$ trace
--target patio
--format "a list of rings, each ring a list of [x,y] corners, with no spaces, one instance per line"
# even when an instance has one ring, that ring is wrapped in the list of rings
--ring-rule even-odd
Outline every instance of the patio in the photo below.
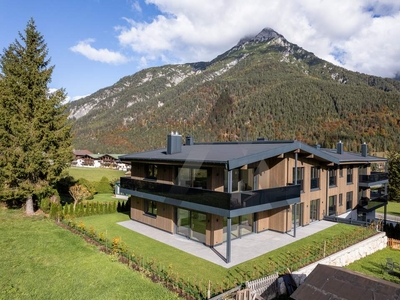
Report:
[[[247,235],[239,239],[232,240],[231,245],[231,263],[225,263],[226,247],[226,242],[213,248],[206,247],[202,244],[186,238],[180,235],[175,234],[171,234],[133,220],[118,223],[119,225],[154,239],[158,241],[181,250],[190,254],[201,258],[226,268],[229,268],[291,243],[298,240],[335,225],[337,223],[322,220],[303,227],[297,227],[296,232],[296,238],[293,237],[293,232],[282,233],[271,231],[266,231],[256,234]]]

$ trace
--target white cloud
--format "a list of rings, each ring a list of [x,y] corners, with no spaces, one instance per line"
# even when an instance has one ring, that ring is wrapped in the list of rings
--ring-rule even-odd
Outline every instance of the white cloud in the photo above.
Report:
[[[400,70],[400,35],[396,33],[400,27],[400,4],[398,0],[338,0],[334,1],[312,0],[307,1],[255,0],[244,1],[240,0],[212,0],[192,1],[170,0],[146,0],[146,4],[156,6],[162,12],[149,23],[136,21],[126,18],[127,26],[117,28],[119,41],[122,46],[128,47],[141,59],[141,63],[148,63],[152,60],[161,60],[165,62],[185,62],[208,61],[232,47],[244,36],[258,33],[265,27],[270,27],[286,37],[291,42],[295,43],[322,58],[356,71],[390,77]],[[82,45],[87,52],[96,51],[87,43]]]
[[[128,62],[128,58],[118,52],[114,52],[107,49],[96,49],[91,46],[95,39],[86,39],[88,40],[81,41],[76,45],[70,48],[71,51],[82,54],[87,58],[94,61],[111,64],[122,64]]]
[[[142,9],[138,1],[134,1],[131,3],[131,7],[133,11],[136,11],[140,13],[142,12]]]

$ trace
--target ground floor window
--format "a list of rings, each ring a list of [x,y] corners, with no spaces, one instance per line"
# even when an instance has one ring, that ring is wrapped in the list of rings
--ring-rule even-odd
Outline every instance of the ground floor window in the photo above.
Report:
[[[177,208],[177,233],[184,236],[202,243],[205,243],[206,239],[206,223],[207,221],[206,214],[194,211],[190,211],[185,209]]]
[[[351,210],[353,205],[352,206],[353,202],[353,192],[351,191],[352,192],[347,192],[346,195],[346,210]]]
[[[333,196],[329,196],[329,216],[333,216],[336,215],[336,204],[337,198],[336,200],[337,196],[335,195]]]
[[[247,214],[249,215],[245,215],[231,218],[231,239],[235,239],[251,233],[253,232],[254,214]],[[223,222],[223,233],[224,237],[223,238],[225,242],[227,239],[227,218],[225,217]]]
[[[311,200],[310,203],[310,222],[313,222],[319,220],[320,201],[320,200],[321,199],[317,199],[315,200]]]
[[[157,214],[157,202],[150,200],[144,200],[144,210],[145,214],[150,214],[148,215],[156,216]]]
[[[303,203],[300,203],[296,204],[296,216],[294,213],[294,205],[292,205],[292,223],[293,227],[296,223],[296,227],[303,226],[303,209],[304,205]]]

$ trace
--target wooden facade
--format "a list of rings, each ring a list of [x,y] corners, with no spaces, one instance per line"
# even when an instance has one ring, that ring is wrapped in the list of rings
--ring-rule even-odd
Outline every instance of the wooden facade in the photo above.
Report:
[[[210,159],[203,163],[187,160],[181,163],[175,154],[166,155],[155,152],[156,156],[165,157],[165,161],[158,159],[153,161],[149,158],[143,159],[136,155],[124,158],[125,162],[131,159],[131,179],[154,182],[170,185],[182,185],[191,188],[201,188],[217,192],[233,193],[251,190],[265,190],[290,186],[298,184],[301,190],[297,204],[288,204],[268,209],[260,209],[249,215],[239,215],[228,220],[232,223],[233,238],[239,237],[244,234],[255,233],[270,230],[284,233],[293,230],[293,226],[306,226],[311,222],[321,220],[326,215],[341,215],[357,207],[360,197],[366,197],[370,196],[369,187],[359,186],[359,175],[371,175],[371,161],[386,161],[384,159],[362,156],[358,154],[344,154],[346,159],[341,158],[341,153],[324,151],[296,142],[287,142],[282,149],[286,149],[288,144],[292,149],[280,152],[278,145],[272,155],[255,154],[261,159],[255,160],[253,155],[248,158],[233,158],[243,163],[232,169],[227,168],[229,160],[224,164],[216,160],[215,164]],[[197,213],[187,208],[181,208],[180,201],[176,200],[176,204],[157,203],[157,215],[149,215],[145,210],[145,199],[132,195],[131,208],[131,218],[138,221],[171,233],[181,233],[185,230],[197,230],[198,240],[208,246],[212,246],[224,243],[227,239],[227,218],[211,211],[198,212],[205,218],[205,222],[196,219]],[[179,173],[181,169],[194,170],[203,170],[200,186],[194,179],[179,181]],[[178,209],[188,215],[184,217],[178,215]],[[294,216],[294,205],[296,205],[296,216]],[[188,151],[194,146],[186,146]],[[147,199],[159,199],[150,197]],[[177,228],[182,225],[182,229]]]

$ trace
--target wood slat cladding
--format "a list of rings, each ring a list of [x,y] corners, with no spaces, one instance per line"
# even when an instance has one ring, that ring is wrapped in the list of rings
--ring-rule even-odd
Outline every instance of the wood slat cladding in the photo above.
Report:
[[[265,230],[272,230],[280,232],[285,232],[291,230],[291,224],[287,224],[287,220],[291,220],[291,214],[288,212],[289,208],[288,206],[280,208],[274,209],[257,213],[257,232],[261,232]]]
[[[152,216],[144,214],[144,199],[135,196],[131,196],[131,217],[132,219],[152,226],[168,232],[170,233],[174,233],[174,211],[173,206],[167,204],[161,203],[157,203],[157,216]]]
[[[222,192],[224,191],[224,168],[220,167],[215,167],[209,170],[211,170],[211,177],[209,174],[209,178],[211,179],[210,185],[212,190]]]
[[[206,238],[206,245],[209,246],[214,246],[222,243],[223,241],[223,217],[211,214],[210,213],[207,217]]]
[[[272,230],[280,232],[285,232],[290,231],[292,226],[291,223],[292,218],[291,217],[291,213],[287,211],[289,207],[282,207],[284,208],[280,208],[274,209],[270,211],[269,224],[269,229]]]

